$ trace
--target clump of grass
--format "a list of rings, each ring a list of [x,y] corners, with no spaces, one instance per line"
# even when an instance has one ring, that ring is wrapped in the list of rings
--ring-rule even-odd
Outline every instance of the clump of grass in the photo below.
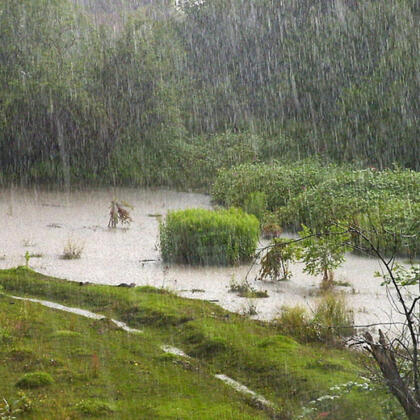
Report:
[[[292,336],[302,342],[312,341],[316,339],[316,332],[312,326],[310,316],[307,310],[303,306],[297,305],[292,307],[288,306],[283,306],[282,311],[276,322],[279,326],[283,334]]]
[[[42,258],[43,256],[43,254],[41,253],[30,253],[29,256],[30,254],[30,258]]]
[[[51,385],[54,381],[50,374],[45,372],[39,371],[37,372],[33,372],[24,374],[21,378],[17,381],[16,386],[20,388],[31,389],[37,388],[45,386]]]
[[[112,413],[116,410],[113,406],[106,402],[101,400],[83,400],[76,404],[76,409],[80,412],[85,415],[94,417],[105,416]]]
[[[351,283],[347,281],[337,280],[333,280],[333,284],[334,286],[347,287],[352,287]]]
[[[268,294],[266,290],[262,291],[256,290],[246,281],[240,282],[236,282],[233,278],[230,283],[229,291],[232,292],[237,293],[239,297],[254,298],[267,298]]]
[[[322,297],[318,304],[314,314],[313,323],[319,327],[319,336],[323,342],[336,342],[338,338],[351,336],[355,332],[354,327],[354,316],[353,311],[349,309],[346,302],[343,294],[338,294],[328,293]]]
[[[11,360],[20,362],[23,361],[27,361],[32,359],[35,357],[33,352],[29,349],[25,348],[12,348],[8,354],[8,355]]]
[[[79,243],[77,242],[73,239],[69,238],[66,243],[61,258],[67,260],[80,259],[83,251],[84,249],[84,244]]]
[[[162,257],[165,262],[182,263],[197,265],[230,265],[249,261],[254,254],[259,236],[259,221],[254,215],[249,215],[238,209],[232,208],[228,210],[219,210],[215,211],[203,209],[191,209],[179,211],[169,212],[164,223],[160,223],[160,242]]]
[[[276,322],[283,334],[292,336],[302,342],[314,342],[316,341],[331,344],[339,344],[342,338],[350,336],[354,333],[354,321],[353,312],[348,308],[343,295],[330,293],[321,297],[312,315],[302,306],[290,307],[286,306],[282,308],[282,312]]]

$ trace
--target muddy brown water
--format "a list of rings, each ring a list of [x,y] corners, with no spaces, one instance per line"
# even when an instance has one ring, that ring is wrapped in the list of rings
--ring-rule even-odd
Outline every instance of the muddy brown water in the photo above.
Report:
[[[158,215],[164,216],[168,210],[200,207],[211,208],[210,199],[207,195],[161,190],[125,189],[127,188],[90,190],[66,193],[61,191],[46,191],[35,189],[10,188],[0,191],[0,268],[7,268],[25,264],[25,252],[41,255],[30,259],[29,266],[42,273],[74,281],[114,285],[123,283],[168,288],[181,296],[213,301],[227,309],[238,312],[247,312],[253,307],[257,312],[256,318],[268,320],[275,318],[283,305],[293,306],[299,304],[311,309],[315,308],[320,279],[303,273],[301,263],[292,266],[293,278],[286,282],[262,282],[254,280],[258,265],[251,271],[249,277],[251,286],[258,290],[267,290],[269,297],[258,299],[242,298],[228,291],[232,281],[241,282],[249,269],[248,265],[236,267],[208,267],[168,266],[161,263],[158,245]],[[375,278],[373,274],[381,268],[376,260],[349,254],[345,262],[335,275],[336,280],[350,283],[350,287],[336,287],[345,293],[349,305],[353,308],[357,325],[401,320],[390,304],[387,290],[381,285],[381,279]],[[110,201],[115,198],[130,203],[134,209],[130,211],[133,221],[128,228],[107,229]],[[61,260],[64,247],[69,240],[84,247],[81,258],[74,260]]]

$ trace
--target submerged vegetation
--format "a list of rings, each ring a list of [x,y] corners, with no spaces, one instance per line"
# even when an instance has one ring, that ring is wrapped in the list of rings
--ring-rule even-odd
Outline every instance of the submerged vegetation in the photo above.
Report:
[[[143,329],[141,334],[128,334],[110,323],[89,319],[43,307],[36,303],[15,300],[0,294],[0,327],[4,338],[0,342],[0,359],[8,363],[0,363],[0,394],[7,402],[19,398],[18,389],[14,385],[23,375],[41,372],[52,377],[47,387],[25,389],[26,396],[32,399],[30,418],[83,418],[87,414],[110,418],[142,418],[235,419],[296,418],[315,419],[326,410],[335,418],[352,420],[355,416],[368,420],[400,418],[398,407],[390,396],[363,377],[368,374],[362,363],[368,363],[364,356],[344,349],[316,344],[302,344],[281,334],[280,330],[291,323],[268,324],[230,313],[210,303],[177,297],[168,292],[147,287],[138,287],[130,289],[107,286],[85,285],[47,277],[22,267],[0,271],[0,283],[5,293],[51,300],[69,306],[77,306],[127,322],[130,327]],[[228,387],[216,378],[215,374],[227,375],[261,395],[274,404],[270,409]],[[333,319],[334,304],[328,303],[317,312],[315,324],[343,322],[340,313]],[[161,345],[169,345],[183,349],[190,358],[162,352]],[[333,388],[356,382],[364,385],[354,387],[331,399],[326,396],[338,394]],[[335,334],[333,328],[327,333]]]
[[[62,252],[61,258],[67,260],[80,259],[84,249],[84,244],[79,242],[76,240],[72,238],[68,238],[68,239],[64,247],[63,254]]]

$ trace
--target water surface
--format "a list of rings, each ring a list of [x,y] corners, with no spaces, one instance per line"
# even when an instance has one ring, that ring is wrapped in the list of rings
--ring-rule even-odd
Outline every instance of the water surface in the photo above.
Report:
[[[0,268],[14,267],[25,263],[24,253],[41,254],[38,258],[31,258],[29,264],[31,268],[45,274],[75,281],[115,285],[123,283],[168,288],[183,296],[213,301],[227,309],[238,312],[248,312],[253,306],[257,312],[256,319],[274,319],[283,306],[300,304],[312,310],[316,303],[320,279],[303,273],[301,264],[294,264],[292,270],[294,275],[289,282],[262,282],[254,280],[258,265],[252,269],[248,277],[254,289],[267,290],[269,298],[248,300],[229,292],[230,283],[242,281],[249,269],[248,265],[237,267],[206,267],[168,266],[161,263],[158,245],[158,215],[165,215],[168,210],[196,207],[211,208],[210,199],[207,195],[160,190],[128,189],[104,189],[70,192],[12,188],[0,192]],[[390,305],[386,289],[380,285],[381,280],[373,276],[380,267],[376,260],[348,254],[345,264],[336,273],[335,280],[351,283],[349,287],[340,287],[354,311],[356,322],[360,324],[395,321],[401,318]],[[129,228],[108,229],[109,205],[112,199],[124,200],[134,207],[130,212],[133,220]],[[61,255],[68,240],[83,246],[82,257],[77,260],[62,260]]]

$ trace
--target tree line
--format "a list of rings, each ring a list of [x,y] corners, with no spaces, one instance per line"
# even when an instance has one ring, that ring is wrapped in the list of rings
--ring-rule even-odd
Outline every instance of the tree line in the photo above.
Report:
[[[197,155],[217,159],[208,145],[229,138],[226,148],[251,141],[254,151],[252,160],[296,160],[315,155],[329,161],[350,162],[384,168],[394,163],[417,170],[419,166],[420,31],[417,24],[420,10],[417,0],[381,0],[357,2],[353,0],[260,0],[251,2],[243,0],[217,0],[199,3],[182,2],[180,7],[168,2],[148,3],[131,10],[121,8],[118,19],[104,6],[100,21],[94,18],[91,1],[88,9],[67,0],[0,0],[0,180],[19,182],[108,182],[144,185],[187,185]]]

